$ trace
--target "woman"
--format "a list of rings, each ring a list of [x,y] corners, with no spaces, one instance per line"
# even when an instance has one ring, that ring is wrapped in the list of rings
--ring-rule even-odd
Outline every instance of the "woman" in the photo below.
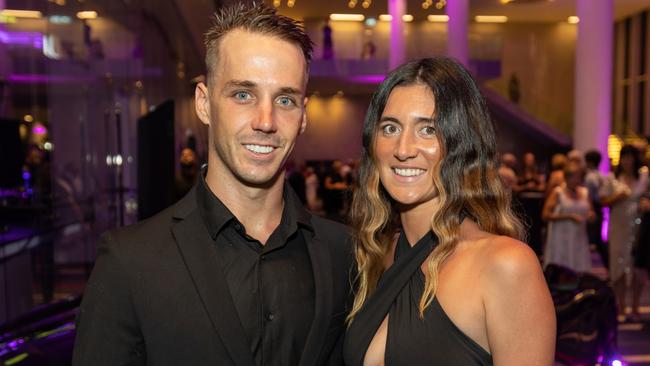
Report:
[[[625,311],[626,307],[627,286],[633,285],[633,299],[637,297],[637,290],[640,294],[641,287],[634,282],[642,280],[634,276],[632,252],[638,230],[639,202],[642,196],[646,192],[648,185],[648,176],[647,169],[641,169],[641,160],[637,149],[631,145],[624,145],[620,152],[619,164],[616,168],[614,176],[610,175],[603,188],[602,199],[603,205],[610,206],[610,218],[608,235],[609,241],[609,277],[615,292],[618,304],[619,320],[626,321]],[[635,319],[639,318],[638,308],[632,310],[631,318]]]
[[[583,186],[585,173],[583,169],[578,163],[570,162],[563,169],[564,184],[555,188],[550,194],[546,201],[543,209],[542,218],[549,222],[546,246],[544,252],[544,262],[545,266],[552,263],[566,267],[578,272],[588,272],[591,268],[591,258],[586,224],[588,220],[593,220],[595,216],[591,205],[587,188]]]
[[[362,159],[358,186],[353,199],[351,217],[356,233],[355,253],[358,265],[358,286],[344,347],[345,362],[349,365],[472,365],[506,364],[553,365],[555,322],[553,305],[536,256],[526,245],[512,238],[520,233],[520,225],[509,210],[509,198],[498,176],[494,133],[485,104],[473,79],[457,62],[447,58],[432,58],[408,63],[393,71],[374,94],[364,123]]]

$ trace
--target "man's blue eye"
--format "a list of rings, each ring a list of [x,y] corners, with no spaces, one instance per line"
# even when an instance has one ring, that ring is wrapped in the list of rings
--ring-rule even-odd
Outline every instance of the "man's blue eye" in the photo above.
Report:
[[[249,97],[249,93],[245,92],[237,92],[235,95],[236,98],[239,99],[247,99]]]
[[[292,99],[285,97],[279,99],[279,103],[284,106],[289,106],[293,104],[294,104]]]

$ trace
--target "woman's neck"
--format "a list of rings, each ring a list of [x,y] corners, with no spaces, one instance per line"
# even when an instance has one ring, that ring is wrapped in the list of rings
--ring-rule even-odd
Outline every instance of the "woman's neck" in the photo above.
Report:
[[[431,231],[431,219],[436,208],[437,199],[421,204],[413,206],[403,207],[400,210],[400,218],[403,231],[410,245],[412,246],[416,243],[430,231]]]

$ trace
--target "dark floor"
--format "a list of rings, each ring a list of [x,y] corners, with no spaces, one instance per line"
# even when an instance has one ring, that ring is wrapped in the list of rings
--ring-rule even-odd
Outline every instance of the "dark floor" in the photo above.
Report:
[[[646,279],[646,283],[644,289],[641,302],[642,306],[640,310],[642,318],[640,322],[626,322],[618,325],[618,347],[624,364],[650,366],[650,279]],[[604,279],[607,275],[607,270],[602,264],[598,255],[592,252],[593,266],[593,273]],[[632,310],[628,307],[627,311],[628,313]]]

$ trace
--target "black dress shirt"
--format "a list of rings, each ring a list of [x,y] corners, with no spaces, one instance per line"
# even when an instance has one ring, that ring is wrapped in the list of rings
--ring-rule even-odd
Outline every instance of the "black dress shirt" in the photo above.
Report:
[[[248,235],[242,224],[210,190],[201,173],[197,189],[198,209],[214,242],[214,246],[241,323],[250,343],[250,348],[257,365],[296,365],[299,361],[314,317],[315,293],[312,265],[301,229],[312,230],[309,213],[305,210],[293,191],[285,185],[284,194],[284,206],[281,222],[271,235],[265,245]]]

